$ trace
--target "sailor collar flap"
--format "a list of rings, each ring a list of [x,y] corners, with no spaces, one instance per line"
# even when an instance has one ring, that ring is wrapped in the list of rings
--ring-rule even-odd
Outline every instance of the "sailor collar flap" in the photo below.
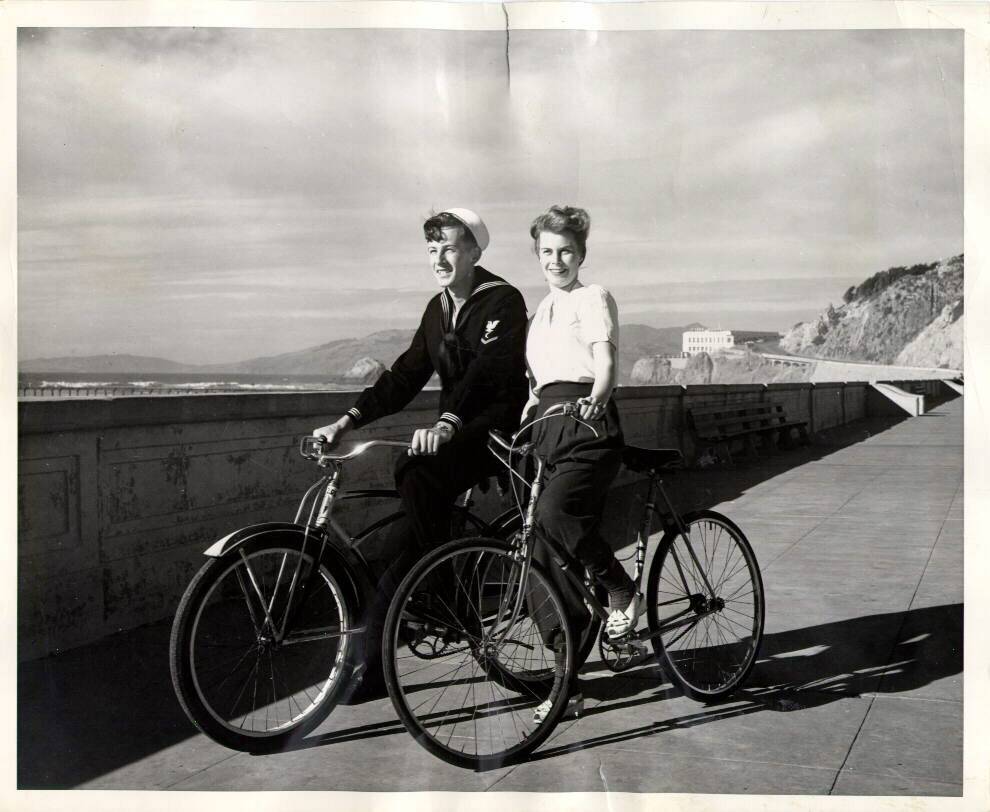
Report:
[[[509,287],[509,284],[480,266],[476,266],[476,284],[462,307],[458,323],[462,325],[464,313],[472,303],[476,301],[481,293],[500,287]],[[440,295],[440,299],[443,313],[443,328],[445,332],[450,331],[454,310],[453,300],[448,290],[443,290]]]

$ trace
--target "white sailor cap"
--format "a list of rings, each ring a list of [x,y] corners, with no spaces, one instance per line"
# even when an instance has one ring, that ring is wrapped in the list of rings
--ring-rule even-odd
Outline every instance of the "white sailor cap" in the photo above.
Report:
[[[473,236],[479,248],[483,251],[486,249],[489,243],[489,232],[484,222],[479,215],[470,209],[462,208],[449,208],[439,213],[447,213],[455,217],[466,226]]]

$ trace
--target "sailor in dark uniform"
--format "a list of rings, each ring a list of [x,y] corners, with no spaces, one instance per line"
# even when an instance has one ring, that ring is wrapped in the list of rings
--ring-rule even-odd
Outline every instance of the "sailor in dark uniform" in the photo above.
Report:
[[[456,496],[495,472],[497,463],[486,447],[489,428],[508,433],[515,431],[528,394],[525,363],[527,315],[523,298],[517,289],[477,264],[489,241],[488,229],[476,212],[454,207],[431,217],[423,225],[430,265],[442,291],[429,301],[410,346],[374,384],[363,391],[352,408],[334,423],[315,429],[312,434],[325,437],[332,447],[350,430],[402,410],[437,371],[442,388],[436,424],[413,431],[410,453],[398,461],[395,480],[411,525],[412,543],[395,552],[395,560],[379,585],[379,612],[388,608],[385,602],[417,557],[449,540],[451,509]]]

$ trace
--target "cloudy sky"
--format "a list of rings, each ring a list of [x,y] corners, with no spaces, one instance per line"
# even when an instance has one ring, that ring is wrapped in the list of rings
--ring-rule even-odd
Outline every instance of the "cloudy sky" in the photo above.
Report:
[[[20,29],[18,51],[19,357],[24,358],[117,352],[206,364],[283,352],[386,328],[414,326],[433,289],[419,225],[432,209],[460,204],[481,211],[493,236],[482,264],[521,287],[532,309],[541,297],[540,274],[528,242],[528,222],[550,203],[573,203],[588,208],[594,221],[583,279],[604,283],[617,297],[622,321],[664,326],[693,322],[738,329],[784,329],[840,299],[843,289],[888,266],[928,261],[962,252],[962,33],[950,31],[722,32],[620,32],[512,31],[507,56],[505,33],[394,30],[108,29]]]

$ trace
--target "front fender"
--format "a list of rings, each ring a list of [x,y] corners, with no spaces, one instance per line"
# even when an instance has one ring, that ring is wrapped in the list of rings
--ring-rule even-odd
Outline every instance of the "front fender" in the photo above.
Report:
[[[267,522],[241,528],[218,540],[203,553],[209,557],[218,558],[230,553],[246,543],[262,536],[279,537],[301,542],[307,532],[307,528],[300,524],[285,522]],[[329,564],[336,564],[335,574],[346,579],[355,596],[362,605],[373,591],[366,565],[353,550],[343,545],[337,539],[330,537],[325,547],[322,559]],[[319,532],[309,528],[310,540],[315,553],[321,541]]]
[[[221,557],[244,543],[261,535],[271,533],[286,533],[292,535],[305,536],[306,528],[300,524],[285,522],[265,522],[241,528],[221,538],[203,552],[205,556],[217,558]]]

